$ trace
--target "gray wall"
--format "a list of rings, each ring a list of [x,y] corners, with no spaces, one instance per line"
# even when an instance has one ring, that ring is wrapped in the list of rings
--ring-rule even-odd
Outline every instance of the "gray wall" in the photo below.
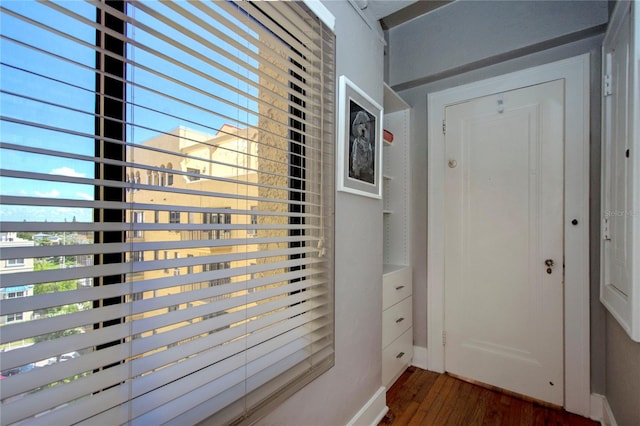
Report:
[[[382,201],[339,192],[336,197],[335,225],[336,229],[335,332],[336,363],[333,368],[298,392],[260,422],[260,424],[299,425],[345,425],[381,386],[381,330],[382,246]],[[346,1],[323,1],[336,18],[337,51],[336,60],[336,75],[345,75],[381,105],[383,101],[383,44],[380,40],[381,34],[374,33]]]
[[[586,53],[591,53],[592,92],[591,97],[591,168],[595,171],[591,178],[592,191],[590,228],[594,236],[599,234],[599,219],[600,105],[600,48],[603,28],[608,19],[607,2],[468,2],[462,0],[388,31],[388,78],[391,84],[412,107],[412,199],[413,235],[412,246],[414,273],[414,342],[416,346],[427,347],[427,275],[426,260],[427,238],[426,222],[427,208],[427,94],[464,84]],[[591,292],[591,366],[592,390],[597,393],[605,393],[605,312],[598,300],[599,254],[599,237],[591,240],[592,255],[590,288]]]
[[[620,426],[640,425],[640,343],[633,342],[613,317],[607,313],[606,328],[606,396],[614,414],[615,419]]]
[[[505,60],[509,53],[525,54],[534,49],[539,51],[561,42],[565,43],[583,38],[608,21],[608,6],[606,1],[457,1],[428,14],[391,29],[389,33],[389,52],[392,59],[389,63],[389,84],[393,87],[404,89],[465,71],[465,67],[487,65]]]

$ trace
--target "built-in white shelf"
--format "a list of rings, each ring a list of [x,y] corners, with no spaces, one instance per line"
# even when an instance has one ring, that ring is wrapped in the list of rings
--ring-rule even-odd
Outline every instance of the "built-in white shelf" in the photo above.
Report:
[[[410,159],[409,155],[410,117],[410,107],[389,86],[385,85],[384,90],[384,112],[383,127],[394,135],[394,142],[385,144],[383,151],[383,220],[384,264],[410,265],[409,249],[410,205]]]
[[[406,265],[385,264],[383,266],[383,275],[388,275],[406,268],[409,267]]]
[[[392,143],[384,142],[383,155],[383,232],[384,250],[382,310],[383,321],[382,336],[382,384],[388,388],[393,384],[411,362],[413,353],[412,302],[412,269],[410,263],[410,178],[409,156],[410,108],[391,88],[385,85],[384,90],[384,128],[395,135]]]

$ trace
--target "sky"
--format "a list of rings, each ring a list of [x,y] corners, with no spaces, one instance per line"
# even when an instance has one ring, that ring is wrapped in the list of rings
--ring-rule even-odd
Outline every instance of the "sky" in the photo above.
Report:
[[[0,66],[0,137],[3,143],[20,145],[89,157],[85,159],[72,159],[0,148],[0,169],[93,179],[94,175],[94,149],[95,74],[92,70],[95,64],[95,29],[40,3],[16,1],[2,3],[2,7],[61,29],[70,36],[86,42],[86,46],[24,22],[6,13],[1,13]],[[213,114],[165,99],[139,86],[130,85],[127,89],[127,100],[132,103],[126,109],[127,119],[139,126],[127,127],[127,143],[140,143],[158,134],[183,126],[213,134],[225,123],[241,127],[258,123],[255,114],[234,108],[200,93],[186,89],[177,83],[162,79],[154,71],[168,74],[177,81],[186,81],[201,88],[205,93],[213,93],[254,111],[258,109],[253,101],[205,78],[191,73],[178,65],[167,62],[129,43],[126,56],[142,66],[138,67],[128,66],[127,77],[139,85],[161,90],[187,102],[201,104],[220,114]],[[152,24],[171,40],[185,44],[221,66],[233,70],[226,72],[199,59],[194,59],[177,48],[140,28],[128,27],[128,36],[151,49],[160,49],[174,60],[203,69],[205,75],[218,79],[251,96],[257,96],[257,89],[233,76],[234,71],[255,82],[258,77],[249,69],[243,68],[139,10],[130,13],[143,24]],[[91,184],[71,183],[0,177],[0,195],[53,199],[93,200],[94,189]],[[93,217],[92,208],[22,206],[3,204],[0,210],[0,222],[11,221],[66,221],[91,222]],[[94,7],[85,2],[65,1],[59,4],[93,23],[96,13]],[[150,2],[151,7],[160,9],[163,15],[179,24],[187,24],[186,20],[159,2]],[[211,42],[242,59],[249,59],[237,49],[214,37],[206,36]],[[63,58],[52,57],[15,42],[11,39],[49,51]],[[201,17],[205,15],[185,2],[179,2],[180,6]],[[12,122],[16,120],[38,123],[47,128],[35,128]],[[188,28],[201,35],[205,31],[190,24]],[[233,36],[228,29],[214,22],[216,28]],[[38,76],[45,73],[49,78]],[[256,53],[257,48],[249,46]]]

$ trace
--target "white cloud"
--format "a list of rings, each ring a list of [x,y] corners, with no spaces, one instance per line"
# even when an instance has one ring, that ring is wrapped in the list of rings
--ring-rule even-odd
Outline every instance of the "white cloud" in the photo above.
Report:
[[[68,167],[62,167],[54,169],[49,173],[53,174],[66,176],[75,177],[83,177],[86,175],[85,174],[78,172],[72,168]]]
[[[54,189],[52,190],[44,193],[39,191],[35,191],[35,195],[40,196],[38,197],[52,198],[56,198],[60,196],[60,192],[58,190]]]
[[[85,193],[79,192],[78,191],[75,195],[80,198],[91,201],[92,199],[93,201],[93,196],[90,195]]]

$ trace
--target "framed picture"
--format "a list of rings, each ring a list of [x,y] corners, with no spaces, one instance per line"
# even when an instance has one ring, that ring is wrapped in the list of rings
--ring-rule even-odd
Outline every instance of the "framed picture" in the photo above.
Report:
[[[375,198],[382,198],[382,107],[343,75],[339,79],[339,94],[337,168],[337,190]]]

